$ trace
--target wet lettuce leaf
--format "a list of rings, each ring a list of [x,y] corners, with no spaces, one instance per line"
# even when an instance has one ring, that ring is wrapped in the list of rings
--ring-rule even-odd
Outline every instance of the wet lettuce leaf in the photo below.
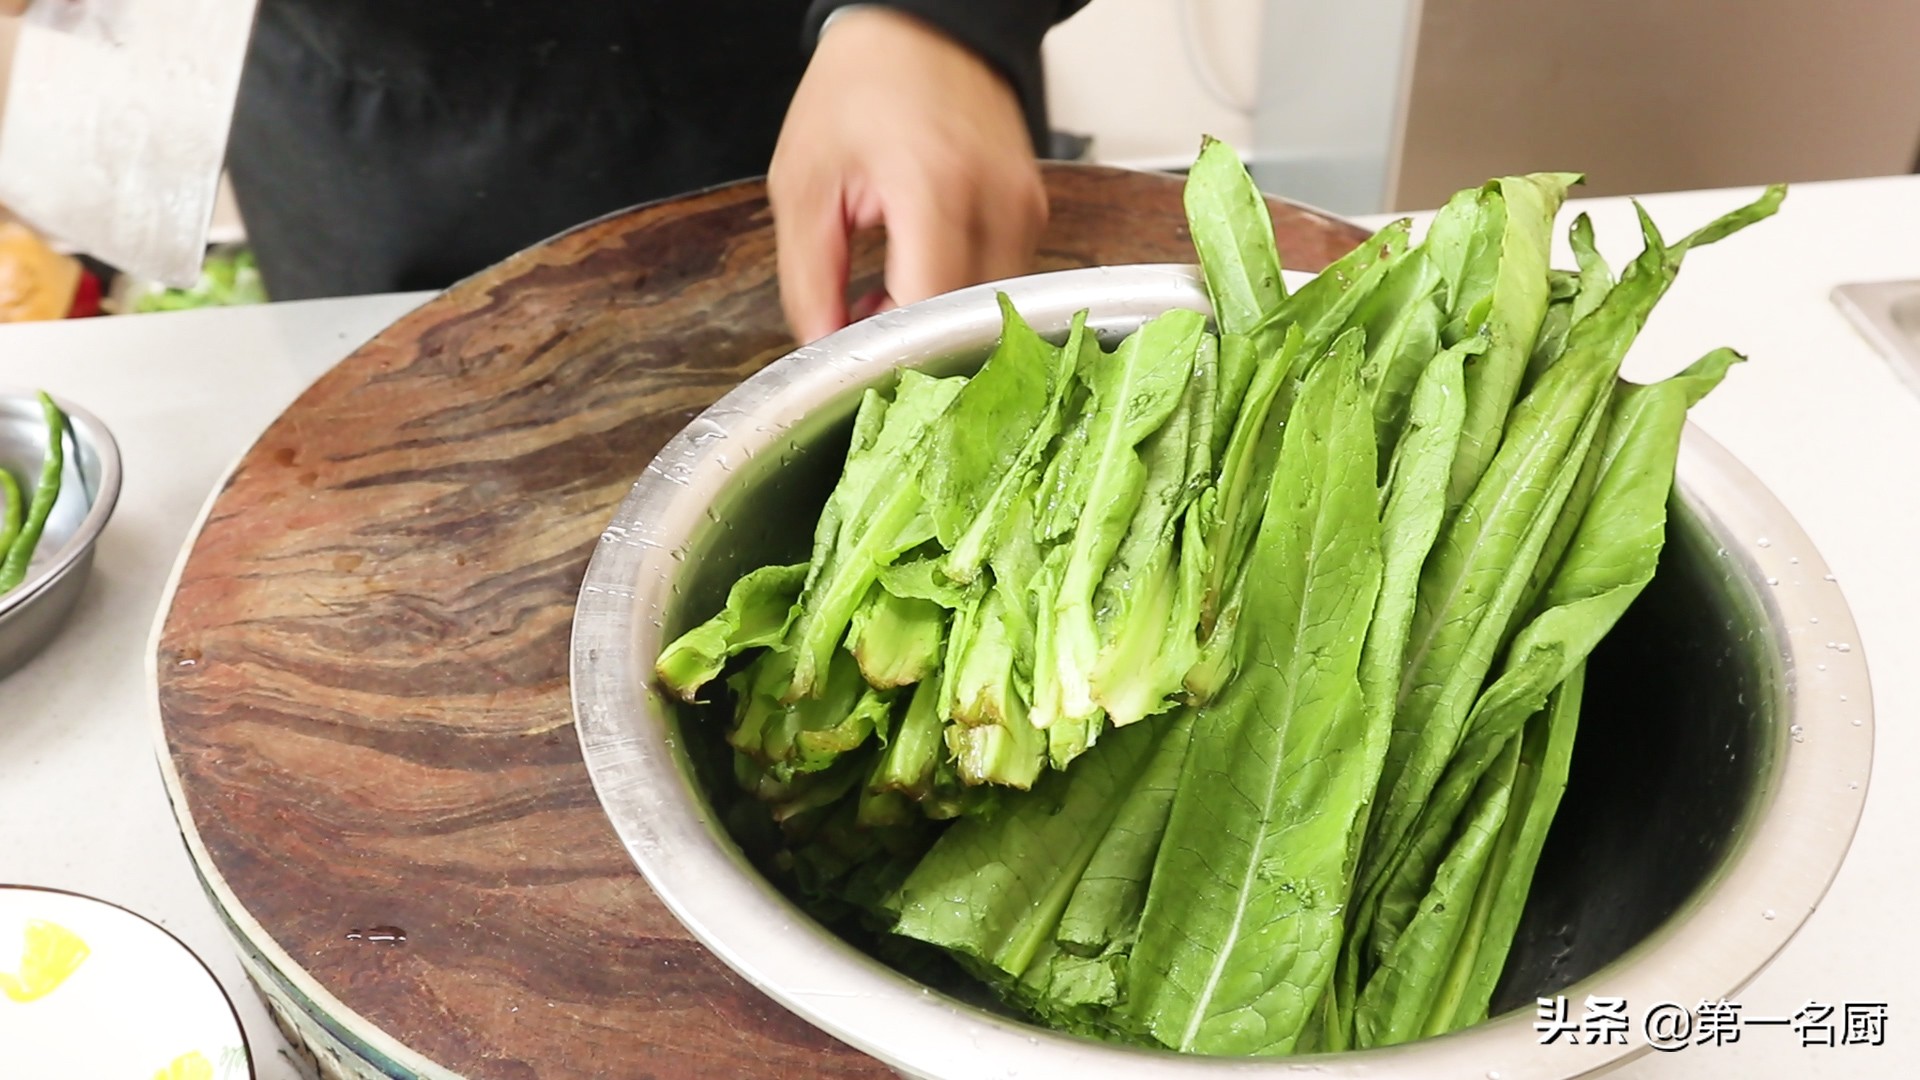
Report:
[[[1075,519],[1070,537],[1062,543],[1063,558],[1041,570],[1042,592],[1036,601],[1037,619],[1051,628],[1037,638],[1032,723],[1044,730],[1060,723],[1085,736],[1067,744],[1091,745],[1103,720],[1091,686],[1100,645],[1094,602],[1096,590],[1124,539],[1128,525],[1146,493],[1149,476],[1139,448],[1170,417],[1185,396],[1206,320],[1196,312],[1175,310],[1149,321],[1127,338],[1115,353],[1080,371],[1090,393],[1086,443],[1071,473],[1063,478],[1061,503]],[[1054,765],[1062,768],[1072,756],[1055,753]]]
[[[1370,406],[1359,380],[1359,334],[1354,332],[1309,377],[1281,450],[1251,564],[1241,633],[1247,638],[1246,664],[1217,700],[1199,713],[1147,897],[1129,968],[1126,1022],[1170,1048],[1207,1053],[1284,1053],[1292,1047],[1332,973],[1354,855],[1353,825],[1377,779],[1349,749],[1362,738],[1366,717],[1358,675],[1362,642],[1380,579],[1378,500]]]
[[[1260,193],[1233,147],[1208,136],[1183,188],[1183,202],[1190,231],[1219,332],[1242,337],[1253,356],[1270,355],[1280,342],[1270,331],[1261,331],[1262,324],[1287,296],[1271,219],[1264,196]]]
[[[1194,632],[1198,598],[1189,579],[1183,589],[1180,541],[1186,514],[1209,477],[1208,441],[1217,353],[1212,338],[1203,336],[1195,356],[1193,376],[1174,412],[1140,447],[1146,476],[1141,499],[1094,597],[1100,648],[1090,680],[1092,698],[1115,726],[1124,726],[1170,708],[1199,652]]]
[[[948,550],[940,569],[946,578],[962,584],[972,582],[989,556],[1012,507],[1026,491],[1059,429],[1077,365],[1089,355],[1084,311],[1074,316],[1066,343],[1057,349],[1039,337],[1014,309],[1005,294],[999,294],[1004,326],[1000,343],[978,374],[961,390],[930,436],[927,488],[940,542]]]
[[[658,679],[683,701],[695,701],[701,688],[720,674],[727,660],[749,649],[779,645],[796,612],[796,601],[808,570],[807,564],[762,567],[745,575],[730,588],[725,605],[717,615],[674,640],[660,653],[655,668]]]
[[[794,658],[793,676],[781,700],[795,703],[820,692],[829,660],[842,641],[851,618],[880,573],[903,554],[934,538],[935,529],[922,488],[926,433],[967,382],[961,378],[938,379],[903,369],[893,402],[886,407],[871,445],[856,443],[821,521],[834,520],[830,538],[817,533],[815,555],[799,602],[800,612],[783,642]]]
[[[1477,249],[1474,274],[1453,301],[1446,343],[1451,345],[1471,334],[1484,334],[1488,340],[1486,351],[1468,368],[1466,378],[1467,412],[1449,484],[1449,505],[1456,505],[1474,489],[1500,443],[1507,415],[1519,388],[1548,308],[1550,286],[1547,279],[1553,221],[1569,187],[1580,179],[1576,174],[1546,173],[1500,179],[1489,184],[1488,196],[1500,206],[1498,246],[1490,280],[1485,278],[1487,253]]]
[[[1473,947],[1456,952],[1453,969],[1430,1014],[1422,1034],[1437,1034],[1485,1021],[1529,895],[1534,872],[1567,783],[1585,683],[1585,666],[1582,662],[1552,694],[1546,709],[1528,722],[1520,739],[1514,789],[1505,826],[1475,902],[1469,940]]]
[[[945,832],[885,906],[896,914],[893,932],[954,951],[1002,975],[1018,979],[1052,937],[1077,885],[1155,748],[1162,730],[1156,725],[1138,725],[1102,740],[1078,761],[1072,773],[1051,771],[1031,791],[1006,797],[991,816],[962,818]]]

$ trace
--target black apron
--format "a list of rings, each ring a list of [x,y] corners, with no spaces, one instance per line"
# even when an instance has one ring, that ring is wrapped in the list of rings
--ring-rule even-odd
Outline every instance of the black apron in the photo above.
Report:
[[[241,83],[228,159],[229,175],[270,295],[282,299],[440,288],[571,226],[623,207],[765,172],[786,107],[803,68],[802,27],[807,0],[551,0],[542,4],[432,0],[263,0]]]

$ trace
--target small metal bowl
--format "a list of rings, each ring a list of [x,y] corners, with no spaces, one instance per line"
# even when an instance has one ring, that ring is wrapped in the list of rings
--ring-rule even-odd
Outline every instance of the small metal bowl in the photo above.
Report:
[[[718,608],[733,580],[748,569],[805,558],[811,524],[836,473],[860,393],[909,366],[940,376],[977,368],[1000,330],[993,290],[983,286],[876,316],[768,366],[700,415],[651,462],[603,535],[584,578],[574,624],[571,691],[585,761],[612,826],[659,897],[722,960],[790,1010],[909,1076],[944,1080],[1095,1075],[1113,1080],[1318,1077],[1328,1080],[1557,1080],[1603,1071],[1649,1050],[1648,1021],[1734,995],[1771,961],[1816,907],[1844,858],[1863,806],[1873,747],[1871,694],[1863,652],[1844,598],[1802,529],[1751,473],[1699,431],[1689,430],[1683,443],[1666,544],[1656,578],[1591,659],[1570,782],[1544,850],[1489,1021],[1448,1035],[1377,1050],[1286,1059],[1222,1059],[1140,1050],[1042,1030],[912,980],[828,932],[762,877],[721,825],[726,793],[700,765],[725,720],[681,708],[655,688],[651,667],[662,645]],[[1169,308],[1207,309],[1207,297],[1191,267],[1131,266],[1048,274],[999,284],[1034,328],[1059,339],[1078,309],[1109,342]],[[1622,999],[1631,1029],[1587,1027],[1579,1044],[1544,1045],[1535,1028],[1538,995],[1563,995],[1576,1026],[1594,998]]]
[[[70,428],[60,491],[32,557],[26,577],[13,589],[0,595],[0,678],[26,663],[53,637],[77,603],[90,571],[95,543],[110,517],[121,487],[121,465],[117,446],[105,426],[94,415],[68,401],[55,396],[54,401],[67,413]],[[29,502],[41,472],[48,445],[48,430],[36,392],[28,390],[0,389],[0,466],[13,473]]]

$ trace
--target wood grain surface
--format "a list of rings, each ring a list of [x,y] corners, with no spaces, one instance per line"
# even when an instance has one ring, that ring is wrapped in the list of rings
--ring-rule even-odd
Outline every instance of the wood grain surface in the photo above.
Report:
[[[736,382],[791,348],[777,304],[772,233],[762,185],[751,181],[621,213],[574,230],[461,283],[392,326],[320,379],[266,431],[225,484],[192,546],[158,638],[158,703],[178,791],[216,880],[298,969],[282,975],[321,986],[349,1010],[328,1019],[353,1038],[373,1027],[455,1074],[474,1078],[884,1076],[884,1068],[783,1011],[707,953],[650,894],[600,813],[572,730],[567,682],[568,638],[576,591],[597,536],[633,480],[670,436]],[[1081,166],[1049,166],[1052,217],[1039,267],[1192,260],[1174,177]],[[1365,237],[1355,227],[1276,201],[1273,220],[1287,266],[1315,270]],[[858,249],[857,276],[873,283],[878,253],[870,242]]]

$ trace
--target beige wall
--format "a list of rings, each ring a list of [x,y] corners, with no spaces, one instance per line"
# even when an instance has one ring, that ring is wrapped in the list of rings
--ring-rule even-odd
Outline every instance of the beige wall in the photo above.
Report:
[[[0,122],[4,121],[4,113],[11,70],[11,58],[18,31],[18,20],[14,18],[0,17]],[[4,204],[0,204],[0,222],[11,220],[13,216],[8,212]]]
[[[1920,144],[1920,1],[1889,0],[1425,0],[1397,183],[1389,201],[1408,209],[1434,206],[1452,191],[1502,173],[1544,169],[1586,171],[1589,195],[1643,192],[1909,172]]]
[[[1197,152],[1201,135],[1207,133],[1249,150],[1252,127],[1250,114],[1231,106],[1251,104],[1255,94],[1263,0],[1095,0],[1049,35],[1045,44],[1048,96],[1054,127],[1094,136],[1093,156],[1098,161],[1150,165],[1186,165]],[[1214,90],[1229,103],[1214,100],[1183,47],[1183,32],[1197,62],[1211,71]]]
[[[14,18],[0,17],[0,115],[3,115],[11,66],[11,57],[18,32],[19,21]]]

